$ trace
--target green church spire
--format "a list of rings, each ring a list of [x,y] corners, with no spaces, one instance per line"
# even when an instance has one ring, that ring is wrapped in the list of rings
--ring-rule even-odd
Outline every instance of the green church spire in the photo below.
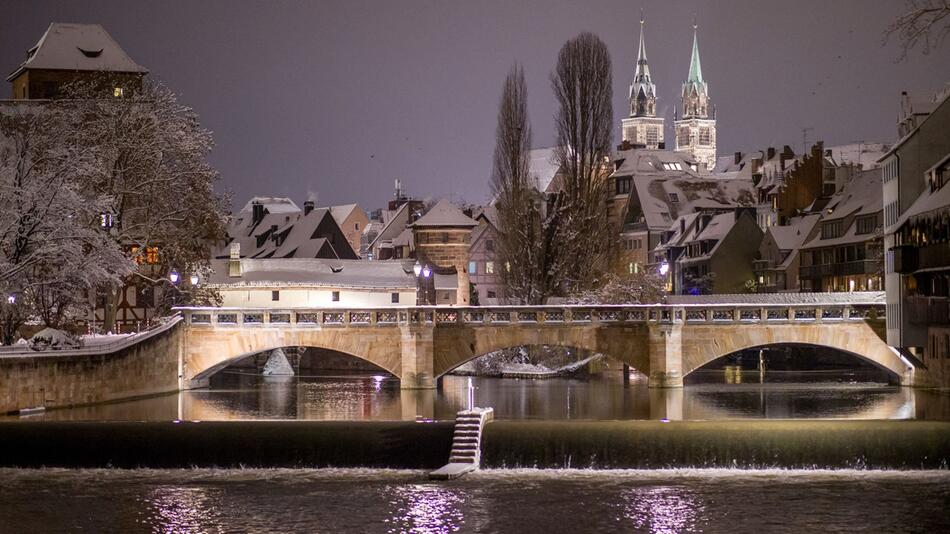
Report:
[[[700,85],[704,84],[703,80],[699,53],[697,33],[698,25],[694,22],[693,26],[694,30],[694,35],[692,53],[687,84],[691,83]]]

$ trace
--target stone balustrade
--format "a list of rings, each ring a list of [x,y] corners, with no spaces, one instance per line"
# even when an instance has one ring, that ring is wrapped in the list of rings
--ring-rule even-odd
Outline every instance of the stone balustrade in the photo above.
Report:
[[[575,324],[610,323],[650,324],[703,323],[723,324],[776,323],[816,323],[840,321],[880,320],[884,318],[885,304],[799,305],[765,306],[758,304],[694,305],[514,306],[446,307],[433,306],[342,309],[338,308],[224,308],[190,307],[178,308],[190,327],[242,328],[267,327],[319,327],[398,326],[411,324],[447,326]]]

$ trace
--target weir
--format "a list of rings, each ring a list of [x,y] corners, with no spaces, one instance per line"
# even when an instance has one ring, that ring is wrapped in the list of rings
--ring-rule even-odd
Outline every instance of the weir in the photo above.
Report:
[[[845,421],[795,420],[787,421],[702,421],[665,423],[657,421],[493,421],[485,424],[481,455],[484,468],[583,468],[606,469],[718,468],[786,468],[945,469],[950,463],[950,422],[916,421]],[[371,467],[433,469],[443,464],[452,451],[454,424],[449,422],[291,422],[257,421],[253,422],[71,423],[0,423],[0,439],[6,451],[0,458],[0,467],[144,467],[165,468],[188,467]]]

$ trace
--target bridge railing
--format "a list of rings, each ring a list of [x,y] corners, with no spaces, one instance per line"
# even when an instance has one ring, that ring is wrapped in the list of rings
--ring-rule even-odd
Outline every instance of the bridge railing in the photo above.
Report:
[[[687,324],[812,323],[857,321],[884,318],[885,304],[822,304],[763,305],[758,304],[709,305],[645,305],[489,306],[467,307],[441,306],[362,308],[236,308],[188,307],[178,308],[188,325],[196,327],[233,328],[264,328],[285,327],[306,328],[371,326],[378,327],[395,327],[408,324],[451,326],[519,325],[614,324],[683,323]]]

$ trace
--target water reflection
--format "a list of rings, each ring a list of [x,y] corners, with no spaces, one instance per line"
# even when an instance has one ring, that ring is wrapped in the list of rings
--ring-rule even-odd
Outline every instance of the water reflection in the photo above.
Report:
[[[464,501],[459,491],[432,484],[412,484],[392,488],[389,502],[393,509],[392,517],[385,521],[391,525],[387,532],[411,532],[415,533],[444,532],[459,532],[465,519],[460,508]]]
[[[826,418],[867,419],[950,419],[950,395],[871,382],[842,381],[820,373],[772,373],[764,384],[758,381],[758,376],[737,379],[734,371],[730,381],[720,369],[682,388],[662,389],[648,388],[645,382],[634,382],[625,388],[618,374],[581,380],[565,379],[535,380],[473,378],[475,404],[494,407],[498,418],[522,419],[668,419],[672,420]],[[250,419],[385,420],[452,419],[457,411],[468,407],[469,377],[446,377],[440,390],[400,390],[398,380],[377,375],[322,377],[269,377],[225,372],[216,377],[211,388],[124,402],[50,411],[31,419],[66,420],[235,420]]]
[[[698,531],[696,519],[703,516],[703,506],[686,487],[638,487],[623,492],[621,496],[623,504],[623,519],[629,522],[634,529],[659,534],[669,534]]]
[[[144,499],[148,513],[148,523],[152,525],[152,530],[156,532],[193,532],[202,531],[208,523],[216,521],[220,516],[215,503],[217,499],[211,494],[209,489],[201,486],[182,487],[178,486],[160,486],[151,490]]]

